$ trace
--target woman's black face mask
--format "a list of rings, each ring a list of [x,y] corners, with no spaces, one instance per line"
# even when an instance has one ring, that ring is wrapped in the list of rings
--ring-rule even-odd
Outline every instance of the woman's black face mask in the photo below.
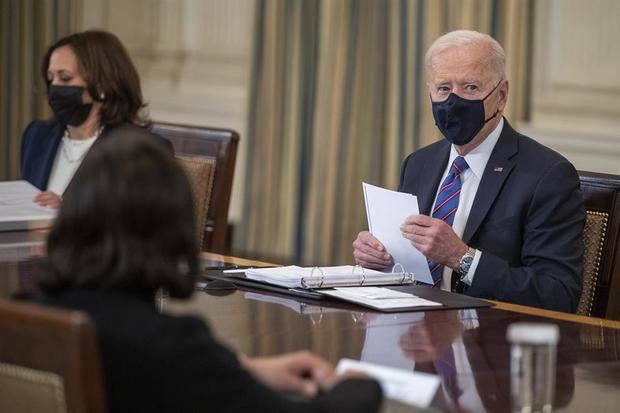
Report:
[[[92,103],[87,104],[82,102],[82,96],[85,88],[81,86],[55,85],[50,85],[48,89],[48,103],[53,112],[55,117],[60,124],[64,125],[68,125],[76,127],[84,123],[88,117],[92,108]]]

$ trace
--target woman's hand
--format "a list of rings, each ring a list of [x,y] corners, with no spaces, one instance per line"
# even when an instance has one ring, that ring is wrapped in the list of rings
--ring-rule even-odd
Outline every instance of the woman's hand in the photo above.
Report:
[[[40,206],[57,209],[61,206],[62,199],[60,196],[53,192],[45,191],[46,192],[41,192],[36,195],[32,200]]]
[[[265,384],[276,390],[295,393],[309,398],[314,397],[321,391],[327,391],[343,379],[366,376],[359,373],[350,373],[342,375],[336,375],[333,366],[328,362],[318,356],[307,351],[300,351],[279,356],[248,358],[241,355],[240,360],[244,367]]]

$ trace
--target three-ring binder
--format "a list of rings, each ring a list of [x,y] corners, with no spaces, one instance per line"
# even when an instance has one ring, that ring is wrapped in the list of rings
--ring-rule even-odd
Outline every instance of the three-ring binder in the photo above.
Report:
[[[406,272],[401,264],[398,263],[393,266],[392,272],[385,273],[367,269],[360,266],[352,266],[350,275],[334,274],[326,273],[326,268],[316,266],[312,268],[309,276],[304,276],[300,277],[300,287],[306,289],[316,289],[338,287],[392,285],[406,285],[413,284],[415,280],[414,274],[410,272]]]

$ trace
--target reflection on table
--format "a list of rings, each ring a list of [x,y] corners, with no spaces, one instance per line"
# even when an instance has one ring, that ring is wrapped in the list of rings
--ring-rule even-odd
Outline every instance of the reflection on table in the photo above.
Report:
[[[412,371],[422,371],[441,375],[442,385],[433,402],[434,408],[447,411],[508,411],[510,406],[509,345],[505,338],[508,324],[519,321],[552,322],[559,325],[562,334],[558,349],[555,410],[568,412],[599,411],[620,411],[620,323],[591,319],[507,305],[471,310],[450,310],[388,314],[370,311],[351,305],[327,300],[321,301],[302,300],[255,290],[236,289],[216,296],[198,290],[188,302],[178,302],[164,297],[159,299],[160,309],[173,313],[194,313],[208,321],[219,338],[233,348],[248,355],[267,355],[301,349],[311,349],[334,363],[344,357],[359,359]],[[4,250],[0,236],[0,294],[5,298],[19,290],[33,289],[37,258],[42,254],[41,239],[6,239]],[[206,254],[203,258],[219,262],[234,262],[239,265],[252,265],[251,261]]]

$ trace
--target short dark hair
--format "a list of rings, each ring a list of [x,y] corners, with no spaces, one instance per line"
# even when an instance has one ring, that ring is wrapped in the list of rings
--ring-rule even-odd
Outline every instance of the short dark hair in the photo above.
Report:
[[[191,187],[182,167],[163,145],[145,129],[127,126],[114,129],[91,148],[66,191],[60,209],[47,240],[47,255],[43,263],[38,285],[47,293],[69,289],[117,290],[144,294],[154,293],[162,287],[173,297],[183,298],[191,295],[198,273],[198,250]]]
[[[100,121],[102,126],[109,126],[124,123],[131,123],[143,126],[149,125],[149,121],[143,110],[146,106],[143,100],[139,75],[124,46],[114,34],[100,30],[88,30],[83,32],[74,33],[60,39],[49,47],[42,61],[41,71],[45,85],[49,87],[50,83],[47,76],[51,55],[57,49],[64,46],[69,46],[77,57],[79,69],[87,83],[87,89],[93,99],[102,103]],[[103,93],[104,99],[100,99]]]

